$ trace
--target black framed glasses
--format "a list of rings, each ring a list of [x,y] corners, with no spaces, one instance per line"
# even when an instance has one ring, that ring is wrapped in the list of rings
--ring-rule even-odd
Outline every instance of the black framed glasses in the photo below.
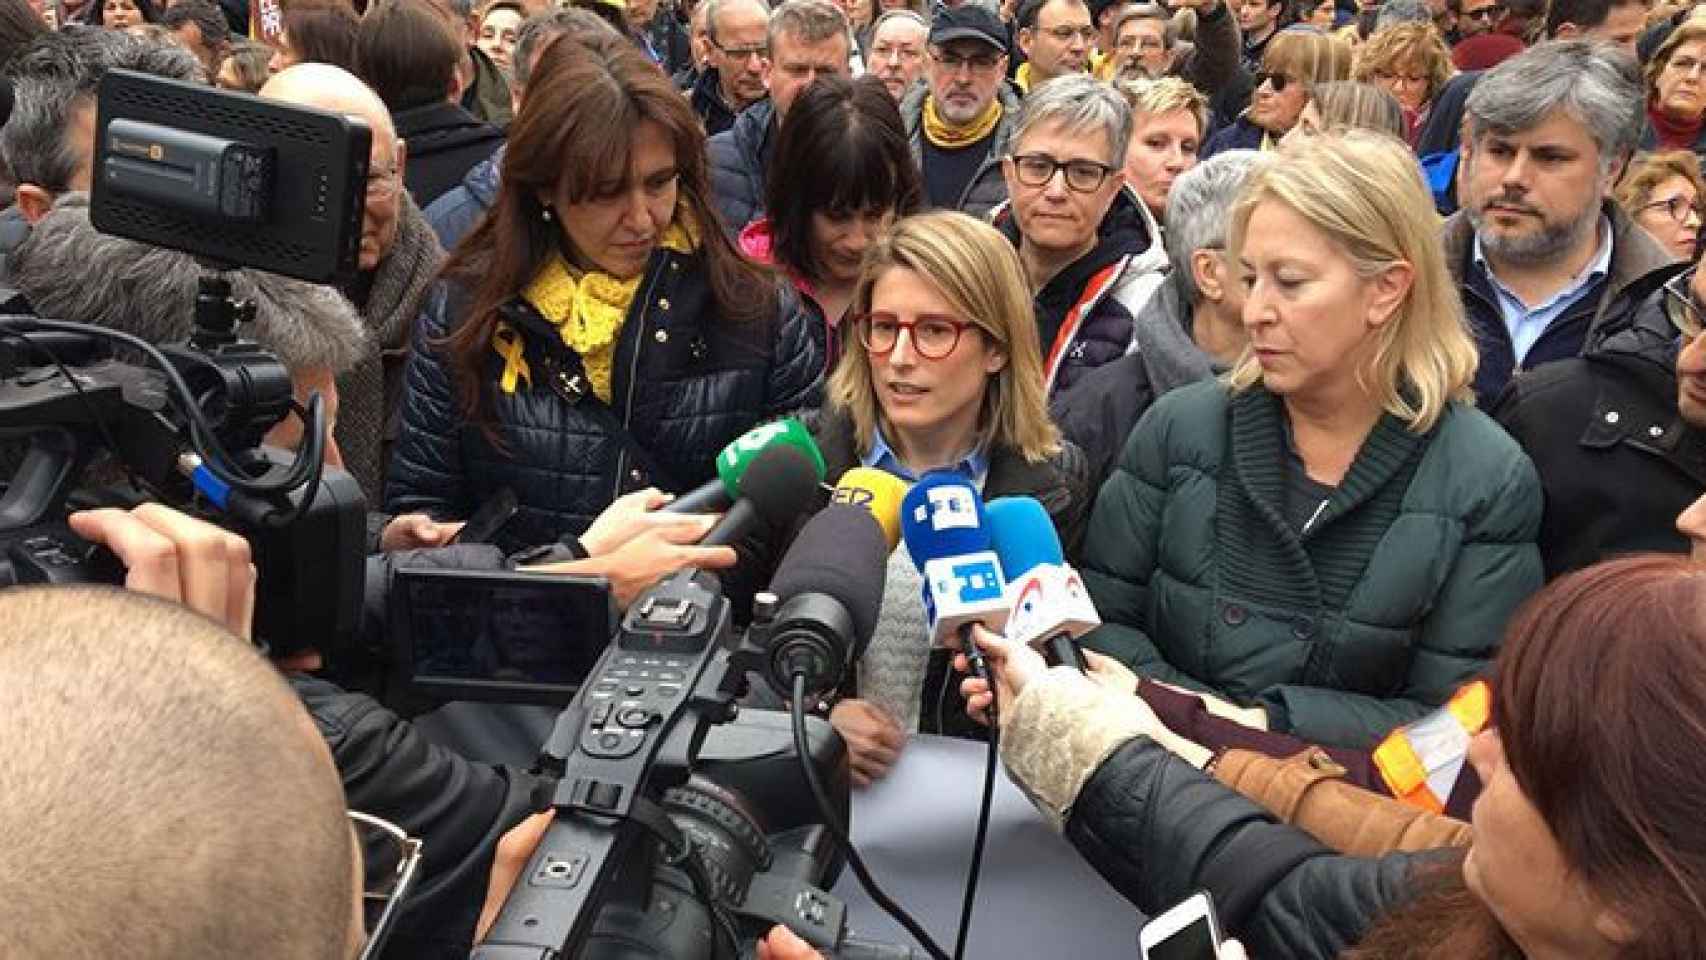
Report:
[[[1254,75],[1254,87],[1258,88],[1265,83],[1269,84],[1274,93],[1282,93],[1291,81],[1290,77],[1283,72],[1263,70]]]
[[[363,909],[366,937],[359,960],[377,960],[394,925],[401,904],[412,890],[422,855],[422,841],[410,837],[400,828],[386,820],[356,811],[348,811],[348,817],[363,856]]]
[[[995,68],[1001,59],[1001,54],[993,52],[982,52],[974,54],[966,54],[943,50],[931,50],[930,55],[938,64],[951,73],[956,73],[963,68],[967,68],[973,73],[983,73]]]
[[[1100,188],[1115,168],[1107,164],[1090,160],[1078,159],[1062,161],[1041,152],[1010,156],[1018,180],[1021,184],[1032,187],[1042,187],[1051,181],[1057,171],[1064,171],[1067,188],[1080,193],[1091,193]]]
[[[922,314],[911,320],[903,320],[892,312],[876,311],[855,318],[854,323],[860,343],[871,355],[886,356],[896,348],[902,330],[908,334],[913,349],[926,360],[941,360],[953,353],[966,329],[977,329],[977,324],[951,317],[933,314]]]
[[[1696,203],[1680,195],[1662,199],[1656,199],[1641,205],[1636,212],[1641,213],[1650,210],[1663,209],[1672,222],[1683,223],[1691,213],[1697,216],[1701,215],[1701,210]]]

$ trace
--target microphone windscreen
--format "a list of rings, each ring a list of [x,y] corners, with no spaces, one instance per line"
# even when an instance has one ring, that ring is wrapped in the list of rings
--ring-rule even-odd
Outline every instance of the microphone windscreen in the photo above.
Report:
[[[887,471],[868,467],[855,467],[845,472],[838,482],[832,500],[836,503],[865,508],[880,526],[891,552],[899,541],[901,504],[910,485]]]
[[[739,492],[740,498],[749,500],[760,518],[773,526],[787,525],[815,504],[821,476],[807,456],[796,447],[788,444],[773,444],[762,451],[741,476]]]
[[[1027,496],[999,497],[985,505],[989,534],[1003,571],[1009,581],[1015,581],[1040,564],[1061,564],[1065,562],[1058,534],[1046,510],[1035,498]]]
[[[903,538],[914,563],[921,571],[927,562],[944,557],[959,556],[990,550],[991,545],[981,497],[976,488],[959,473],[947,470],[927,472],[908,492],[902,502],[901,526]]]
[[[739,497],[741,479],[760,454],[774,444],[784,444],[798,449],[814,466],[817,482],[823,482],[826,468],[821,452],[804,425],[795,418],[785,418],[755,426],[726,445],[715,458],[715,467],[724,489],[732,500]]]
[[[883,531],[865,507],[832,502],[804,525],[780,563],[769,589],[782,601],[807,593],[820,593],[837,599],[850,614],[856,634],[853,655],[856,659],[867,646],[874,630],[884,588],[889,550]]]

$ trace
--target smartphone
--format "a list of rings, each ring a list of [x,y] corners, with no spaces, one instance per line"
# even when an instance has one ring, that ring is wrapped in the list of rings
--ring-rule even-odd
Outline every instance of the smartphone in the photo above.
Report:
[[[478,508],[450,542],[454,544],[477,544],[486,543],[515,515],[519,508],[518,498],[511,488],[505,487]]]
[[[1211,895],[1205,891],[1199,891],[1147,922],[1141,929],[1139,937],[1143,960],[1217,960],[1220,956],[1221,931],[1214,909]]]

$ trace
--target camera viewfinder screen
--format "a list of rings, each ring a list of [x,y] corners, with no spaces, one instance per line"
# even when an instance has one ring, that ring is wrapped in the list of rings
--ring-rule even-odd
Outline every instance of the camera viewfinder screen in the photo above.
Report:
[[[408,591],[409,623],[416,679],[510,682],[575,686],[590,673],[609,642],[614,625],[608,591],[602,586],[556,579],[486,578],[424,575],[405,570],[398,575],[398,586]]]

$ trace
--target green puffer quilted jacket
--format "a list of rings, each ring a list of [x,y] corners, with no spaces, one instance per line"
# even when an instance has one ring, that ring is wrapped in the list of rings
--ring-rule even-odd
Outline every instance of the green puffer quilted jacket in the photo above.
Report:
[[[1271,728],[1324,744],[1364,748],[1446,700],[1458,686],[1486,670],[1512,612],[1543,583],[1536,541],[1543,503],[1531,461],[1492,420],[1465,404],[1453,404],[1429,433],[1417,435],[1388,414],[1374,427],[1319,520],[1301,538],[1283,518],[1286,451],[1284,412],[1280,399],[1258,387],[1235,396],[1213,381],[1176,390],[1159,400],[1139,423],[1095,505],[1083,554],[1084,579],[1105,623],[1084,644],[1121,660],[1141,674],[1267,709]]]

